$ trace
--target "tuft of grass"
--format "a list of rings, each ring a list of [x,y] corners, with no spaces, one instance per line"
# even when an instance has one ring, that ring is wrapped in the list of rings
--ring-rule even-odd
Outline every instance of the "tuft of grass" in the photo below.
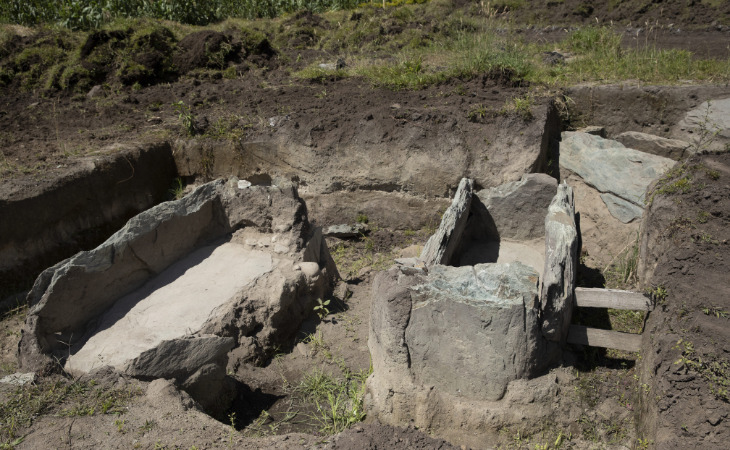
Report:
[[[535,103],[534,99],[528,94],[519,97],[515,97],[510,100],[508,100],[498,113],[500,115],[516,114],[526,121],[527,121],[533,118],[532,107]]]
[[[183,130],[185,131],[188,136],[195,136],[195,123],[194,125],[195,118],[192,113],[189,106],[185,105],[183,101],[182,101],[172,103],[172,105],[179,116]]]
[[[176,178],[173,183],[173,188],[170,189],[169,192],[172,195],[174,200],[178,200],[183,198],[184,196],[184,191],[185,187],[184,186],[181,178]]]
[[[368,371],[351,372],[344,364],[340,364],[340,368],[343,373],[343,378],[335,377],[319,369],[306,374],[298,386],[293,388],[293,393],[306,403],[314,404],[315,410],[311,417],[316,425],[319,432],[325,435],[331,435],[336,434],[363,420],[365,416],[363,401],[366,379],[372,372],[372,368]]]
[[[726,402],[730,400],[728,393],[730,386],[730,362],[723,358],[712,355],[704,355],[704,358],[697,354],[692,342],[680,339],[673,349],[677,349],[681,350],[681,355],[679,359],[675,361],[675,365],[683,365],[687,370],[699,374],[708,384],[710,392],[718,398]]]
[[[96,386],[96,382],[77,382],[65,380],[43,381],[36,384],[22,386],[7,394],[0,406],[0,448],[11,448],[18,444],[17,440],[22,438],[18,435],[21,430],[31,425],[32,421],[40,415],[55,414],[62,416],[83,416],[101,414],[122,414],[127,410],[123,407],[133,398],[141,394],[141,390],[137,388],[119,389],[106,389]]]

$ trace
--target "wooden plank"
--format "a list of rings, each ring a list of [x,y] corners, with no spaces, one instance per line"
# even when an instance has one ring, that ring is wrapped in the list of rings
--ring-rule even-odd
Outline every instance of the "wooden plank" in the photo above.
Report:
[[[570,325],[567,338],[567,342],[573,344],[590,345],[588,346],[618,349],[633,352],[639,351],[641,346],[642,335],[593,328],[577,325]]]
[[[583,288],[577,287],[575,291],[576,304],[580,307],[595,307],[616,309],[652,311],[654,306],[651,300],[638,292],[608,289]]]

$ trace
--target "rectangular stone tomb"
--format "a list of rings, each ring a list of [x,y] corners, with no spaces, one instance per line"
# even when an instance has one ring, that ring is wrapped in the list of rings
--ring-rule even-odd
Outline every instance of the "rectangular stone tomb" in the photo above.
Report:
[[[105,366],[142,379],[166,378],[173,379],[205,407],[216,405],[228,358],[233,355],[239,363],[261,361],[277,345],[291,339],[318,299],[328,294],[338,274],[319,228],[312,227],[306,219],[306,208],[291,182],[279,180],[272,186],[239,188],[235,179],[227,183],[220,180],[200,186],[181,200],[163,203],[132,218],[123,228],[94,250],[79,253],[41,273],[29,295],[30,308],[19,349],[19,363],[24,370],[49,372],[63,368],[72,373],[88,373]]]
[[[390,269],[377,275],[373,283],[369,344],[374,372],[367,382],[366,408],[369,416],[392,425],[412,424],[431,429],[444,436],[456,431],[481,433],[526,420],[541,420],[549,411],[537,406],[520,409],[520,419],[513,418],[509,405],[513,398],[545,396],[545,405],[556,390],[555,381],[543,376],[551,366],[560,360],[562,346],[566,341],[574,302],[573,295],[578,242],[572,191],[570,187],[545,174],[528,174],[519,181],[474,193],[472,180],[462,179],[451,205],[444,214],[439,228],[427,242],[419,258],[402,258]]]

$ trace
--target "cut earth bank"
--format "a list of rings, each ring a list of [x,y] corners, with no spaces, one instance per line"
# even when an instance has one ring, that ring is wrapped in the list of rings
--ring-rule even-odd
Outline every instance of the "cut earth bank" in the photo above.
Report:
[[[297,181],[300,194],[307,202],[311,222],[323,225],[346,223],[361,214],[380,226],[401,230],[413,230],[435,226],[462,176],[473,178],[483,188],[521,179],[522,174],[547,170],[549,142],[559,137],[559,118],[554,102],[548,98],[536,99],[527,120],[517,113],[467,117],[477,103],[495,112],[525,91],[497,78],[486,77],[463,83],[453,83],[418,91],[367,90],[367,98],[353,79],[324,84],[328,96],[315,97],[310,86],[286,86],[276,89],[276,102],[261,112],[259,102],[272,94],[247,80],[216,80],[204,84],[176,83],[175,94],[223,100],[207,107],[206,116],[230,118],[229,104],[239,103],[242,90],[254,92],[224,133],[216,138],[174,139],[136,132],[119,132],[115,139],[136,144],[98,147],[91,156],[58,159],[49,154],[46,161],[26,163],[40,165],[37,174],[9,178],[0,187],[0,212],[4,217],[0,250],[0,272],[4,285],[28,285],[27,273],[36,273],[80,250],[93,249],[129,218],[164,199],[176,176],[189,183],[234,175],[257,184],[268,184],[279,175]],[[169,88],[153,86],[133,95],[142,108],[162,102],[170,96]],[[73,125],[91,130],[108,128],[119,117],[102,115],[99,121],[90,117]],[[179,132],[179,119],[171,114],[153,130],[171,134]],[[12,146],[4,151],[8,158],[11,152],[22,165],[27,152]],[[24,119],[5,115],[1,119],[14,129]],[[108,109],[132,108],[120,100]],[[452,93],[459,86],[466,91],[463,97]],[[285,104],[289,108],[283,116],[280,111]],[[71,113],[59,121],[79,116]],[[257,116],[264,122],[250,122]],[[77,132],[68,139],[79,139]]]
[[[311,310],[314,297],[324,297],[338,274],[318,229],[309,229],[305,207],[291,182],[277,178],[271,187],[248,187],[233,177],[226,183],[219,181],[200,186],[182,200],[161,204],[139,215],[97,249],[81,253],[43,272],[29,297],[32,306],[19,348],[22,368],[48,373],[59,360],[68,372],[88,373],[98,366],[111,365],[120,374],[143,379],[170,378],[208,411],[218,415],[227,410],[235,395],[235,385],[223,369],[263,360],[277,344],[285,345]],[[558,419],[549,406],[558,394],[560,375],[539,376],[561,362],[561,350],[572,314],[579,237],[574,218],[572,188],[545,174],[528,174],[519,181],[474,193],[474,181],[463,178],[437,232],[426,243],[420,258],[395,260],[400,265],[375,278],[370,327],[374,374],[369,380],[365,403],[371,418],[398,425],[410,423],[455,440],[455,429],[470,432],[459,441],[481,446],[498,442],[499,429],[518,425],[526,432],[536,432],[545,421],[557,421],[564,426],[576,422],[579,409]],[[615,160],[641,157],[617,143],[584,133],[565,134],[560,153],[567,163],[601,148]],[[657,156],[642,166],[650,172],[627,173],[619,188],[650,182],[674,162]],[[412,313],[408,297],[382,280],[396,276],[396,284],[413,287],[417,293]],[[459,329],[458,335],[483,336],[483,341],[459,340],[447,331]],[[626,196],[623,190],[592,180],[599,188]],[[228,234],[227,242],[195,249]],[[418,405],[419,392],[425,384],[426,405]],[[576,171],[591,181],[592,174],[577,167]],[[465,411],[460,419],[453,409]],[[473,418],[480,413],[492,419]],[[483,357],[462,359],[465,354]],[[563,371],[564,384],[571,377]]]
[[[638,198],[635,196],[629,196],[621,190],[622,186],[615,186],[610,188],[606,187],[601,188],[600,180],[591,181],[591,176],[596,175],[588,170],[581,169],[579,165],[570,166],[573,168],[566,167],[569,163],[567,156],[569,154],[574,156],[576,155],[580,156],[587,149],[578,147],[573,148],[570,152],[563,152],[567,149],[565,145],[561,145],[559,158],[556,160],[559,165],[564,178],[571,176],[579,177],[587,187],[586,189],[593,189],[592,193],[595,197],[595,201],[590,202],[582,202],[576,199],[576,208],[580,214],[582,207],[588,208],[589,207],[596,208],[600,207],[603,218],[611,218],[619,223],[623,225],[623,221],[619,220],[622,216],[625,220],[628,216],[624,214],[626,211],[630,212],[635,208]],[[597,148],[613,149],[621,147],[614,143],[608,143],[601,141],[596,142],[603,142]],[[609,204],[621,206],[620,203],[621,200],[625,201],[624,208],[613,209],[618,212],[615,216],[609,209]],[[593,244],[593,240],[587,238],[584,231],[584,247],[590,245],[599,245]],[[611,202],[607,202],[602,198],[610,194],[616,198]],[[581,219],[580,224],[583,231],[585,227],[586,222],[584,217],[581,213]],[[595,255],[597,256],[603,254],[599,249],[594,252],[589,252],[591,257]],[[592,140],[596,138],[585,136],[581,136],[581,140]],[[617,248],[617,252],[626,246],[621,242]],[[564,135],[564,142],[568,142],[570,135]],[[579,189],[576,184],[576,198],[579,198]],[[646,161],[650,160],[651,156],[641,157],[646,159]],[[61,336],[61,338],[65,343],[67,336]],[[636,225],[636,218],[629,222]],[[264,177],[265,184],[269,184],[269,180]],[[625,228],[621,228],[627,236],[631,233],[626,233]],[[354,214],[347,217],[351,221]],[[596,189],[589,187],[592,185],[600,189]],[[605,245],[616,244],[610,242],[603,245]],[[587,148],[594,148],[588,145]],[[578,182],[578,177],[574,179]],[[564,172],[569,170],[572,172]],[[581,176],[581,170],[583,171]]]

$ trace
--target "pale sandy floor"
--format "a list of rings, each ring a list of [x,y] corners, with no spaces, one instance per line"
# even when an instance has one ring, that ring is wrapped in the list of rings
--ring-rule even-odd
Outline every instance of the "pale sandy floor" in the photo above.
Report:
[[[270,254],[254,250],[246,250],[241,244],[225,243],[221,245],[201,248],[171,266],[139,289],[118,300],[112,308],[99,318],[97,330],[90,338],[76,348],[66,366],[66,370],[87,371],[107,364],[121,369],[125,362],[158,345],[163,341],[182,337],[198,331],[216,308],[229,300],[244,287],[271,270],[275,263]]]

